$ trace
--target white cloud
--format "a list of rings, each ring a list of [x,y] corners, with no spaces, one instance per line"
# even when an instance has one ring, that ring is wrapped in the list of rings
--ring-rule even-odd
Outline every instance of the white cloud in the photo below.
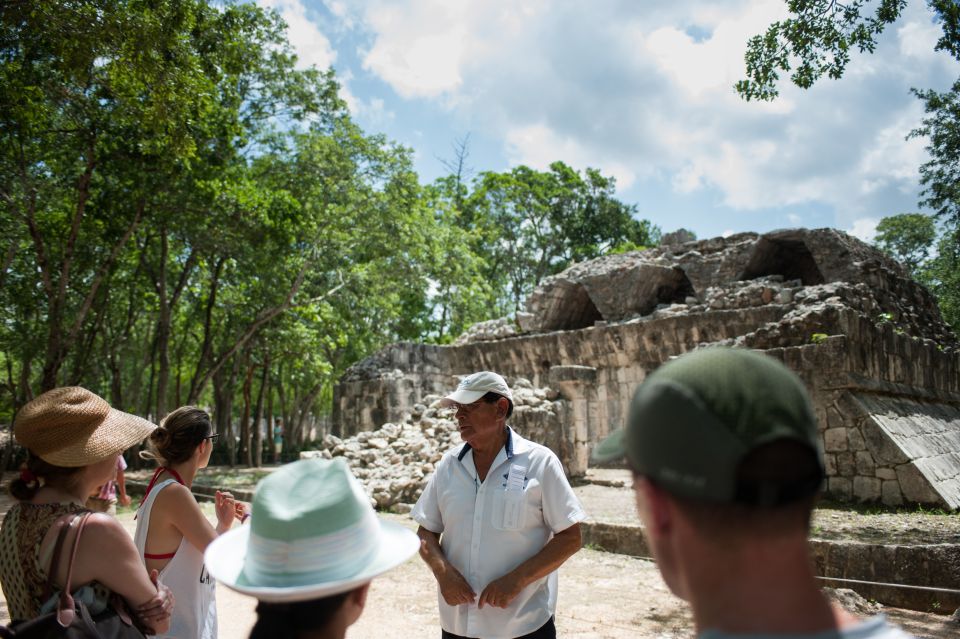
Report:
[[[337,56],[329,40],[315,23],[308,17],[306,7],[301,0],[258,0],[259,5],[277,10],[287,24],[287,31],[288,39],[298,57],[297,68],[306,68],[314,66],[324,71],[333,64]]]
[[[372,98],[364,100],[356,96],[351,87],[354,78],[351,72],[347,71],[339,74],[338,79],[340,86],[339,96],[346,102],[347,106],[353,117],[361,121],[368,126],[378,127],[395,118],[394,112],[386,107],[385,101],[380,98]]]
[[[428,102],[491,139],[501,140],[508,161],[542,167],[557,159],[576,167],[594,166],[617,178],[620,191],[655,183],[686,195],[716,191],[718,203],[743,211],[812,204],[826,205],[837,211],[835,224],[844,229],[871,215],[889,215],[916,204],[918,167],[925,157],[923,141],[902,139],[923,115],[909,87],[947,86],[957,76],[957,65],[945,54],[931,52],[939,30],[924,3],[911,3],[899,24],[886,30],[874,55],[854,53],[845,77],[838,81],[824,79],[807,92],[781,81],[781,98],[771,103],[743,102],[731,88],[743,75],[745,42],[785,13],[782,0],[674,0],[669,3],[584,3],[571,0],[464,0],[326,0],[365,33],[361,53],[364,69],[391,87],[400,97]]]
[[[364,16],[369,27],[376,35],[373,45],[364,55],[363,67],[390,84],[402,97],[436,97],[455,90],[462,84],[460,67],[468,34],[468,24],[465,18],[465,4],[434,0],[416,0],[408,3],[370,3]]]
[[[852,226],[846,231],[851,235],[869,243],[875,239],[877,232],[877,225],[880,220],[873,218],[861,218],[854,220]]]
[[[600,169],[603,175],[615,177],[617,192],[631,188],[636,178],[635,172],[619,162],[606,160],[593,154],[593,150],[581,146],[578,141],[572,138],[561,138],[546,126],[539,124],[509,130],[506,134],[506,152],[511,165],[524,164],[540,170],[546,170],[551,163],[559,159],[577,168],[591,167]]]

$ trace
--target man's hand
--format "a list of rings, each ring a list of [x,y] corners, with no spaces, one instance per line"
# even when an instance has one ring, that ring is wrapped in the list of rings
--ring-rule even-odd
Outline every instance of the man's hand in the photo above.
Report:
[[[485,587],[479,598],[478,607],[481,608],[486,604],[494,607],[505,608],[518,596],[523,587],[518,578],[508,574],[492,582]]]
[[[440,545],[440,535],[420,526],[417,533],[421,540],[419,553],[425,562],[431,569],[438,583],[441,594],[448,605],[454,606],[469,603],[473,603],[476,599],[476,593],[462,575],[446,558]]]
[[[476,598],[476,594],[469,584],[457,570],[450,566],[448,570],[444,572],[443,577],[438,578],[438,583],[442,596],[447,604],[453,606],[474,602]]]

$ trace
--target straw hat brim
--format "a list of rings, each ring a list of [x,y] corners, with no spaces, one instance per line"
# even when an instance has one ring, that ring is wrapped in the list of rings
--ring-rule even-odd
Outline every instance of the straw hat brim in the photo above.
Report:
[[[158,427],[154,424],[138,416],[111,408],[102,422],[86,437],[50,452],[45,452],[39,455],[45,462],[65,467],[79,467],[93,464],[120,453],[144,440]]]
[[[215,539],[206,550],[204,560],[209,573],[225,586],[263,601],[276,603],[304,601],[326,597],[349,591],[371,580],[375,577],[403,563],[419,549],[419,539],[416,534],[401,525],[378,518],[380,535],[377,552],[373,559],[363,566],[350,578],[290,587],[267,587],[247,585],[240,582],[249,543],[250,525],[244,525],[229,531]]]

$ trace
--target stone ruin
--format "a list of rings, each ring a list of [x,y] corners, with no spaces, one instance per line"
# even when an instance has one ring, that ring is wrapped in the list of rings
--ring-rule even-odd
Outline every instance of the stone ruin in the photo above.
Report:
[[[374,508],[403,510],[416,502],[436,464],[445,452],[460,444],[461,440],[453,410],[439,407],[440,395],[428,395],[397,423],[387,423],[372,431],[363,431],[344,439],[328,434],[323,438],[321,450],[301,452],[301,457],[346,458],[354,474],[364,485]],[[534,389],[529,381],[523,378],[506,378],[514,396],[514,412],[509,422],[520,431],[546,433],[554,430],[560,416],[555,411],[564,409],[557,392],[546,389]]]
[[[355,456],[378,503],[413,501],[439,454],[460,441],[448,415],[428,406],[456,385],[458,377],[477,370],[495,370],[519,383],[538,405],[521,409],[511,422],[525,436],[553,448],[571,476],[584,476],[592,447],[612,430],[621,427],[633,392],[650,371],[682,352],[718,344],[756,349],[780,360],[800,375],[812,393],[829,474],[825,492],[841,501],[920,503],[960,509],[960,344],[942,318],[930,292],[909,278],[900,264],[867,244],[833,229],[796,229],[687,242],[683,236],[669,238],[659,248],[595,258],[543,280],[517,317],[484,322],[470,329],[453,345],[395,343],[349,369],[334,388],[333,435],[319,454]]]

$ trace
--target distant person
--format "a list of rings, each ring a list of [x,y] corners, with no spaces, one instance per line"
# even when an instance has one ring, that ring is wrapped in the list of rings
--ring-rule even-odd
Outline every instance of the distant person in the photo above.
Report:
[[[281,419],[277,418],[274,426],[273,433],[274,455],[274,462],[278,464],[281,463],[281,457],[283,446],[283,428]]]
[[[751,351],[710,347],[677,358],[648,375],[633,397],[625,429],[616,432],[598,446],[593,455],[600,462],[625,457],[633,470],[636,505],[650,547],[667,586],[692,606],[695,625],[701,639],[749,636],[833,639],[894,639],[908,636],[880,615],[863,621],[827,601],[818,584],[807,543],[813,505],[825,475],[813,408],[801,380],[775,359]]]
[[[126,492],[125,473],[127,466],[123,455],[118,455],[115,477],[98,488],[95,492],[87,501],[86,506],[96,512],[104,512],[111,515],[116,516],[118,503],[125,507],[131,505],[131,499]]]
[[[51,566],[60,526],[72,527],[64,540],[63,548],[72,548],[81,514],[88,512],[84,504],[92,491],[114,477],[121,452],[145,439],[157,427],[146,420],[111,408],[105,400],[81,387],[60,387],[44,393],[21,407],[14,420],[14,434],[18,443],[27,449],[27,459],[18,478],[11,481],[10,492],[18,500],[5,515],[0,533],[0,581],[11,620],[30,620],[55,607],[55,602],[44,597],[49,574],[58,588],[64,586],[69,558],[64,552],[57,566]],[[74,598],[83,601],[94,617],[116,607],[112,595],[121,597],[139,627],[151,633],[165,633],[169,627],[174,598],[166,587],[157,584],[157,573],[148,574],[128,533],[114,517],[99,513],[89,516],[78,544],[71,582]]]
[[[343,458],[331,460],[301,460],[281,467],[259,482],[253,502],[250,524],[221,536],[208,547],[205,558],[213,576],[224,585],[258,599],[257,620],[250,639],[340,639],[363,612],[371,580],[404,562],[417,551],[418,539],[410,530],[377,517],[362,486],[351,474]]]
[[[203,552],[217,536],[229,530],[236,519],[244,516],[242,504],[236,503],[230,493],[217,491],[215,495],[217,526],[211,526],[190,490],[198,470],[207,466],[218,434],[214,432],[208,414],[200,408],[185,405],[168,414],[149,438],[151,451],[142,456],[158,460],[160,464],[149,483],[136,515],[137,523],[134,540],[147,569],[158,570],[162,580],[173,592],[179,602],[172,619],[168,637],[217,639],[217,624],[215,582],[204,566]]]
[[[454,406],[463,444],[444,455],[411,514],[420,525],[421,555],[436,578],[443,639],[463,637],[542,639],[556,637],[554,619],[558,589],[557,569],[581,547],[580,524],[586,516],[566,477],[558,457],[547,448],[524,439],[506,424],[513,411],[512,393],[501,375],[482,371],[465,377],[455,391],[442,400],[445,406]]]

